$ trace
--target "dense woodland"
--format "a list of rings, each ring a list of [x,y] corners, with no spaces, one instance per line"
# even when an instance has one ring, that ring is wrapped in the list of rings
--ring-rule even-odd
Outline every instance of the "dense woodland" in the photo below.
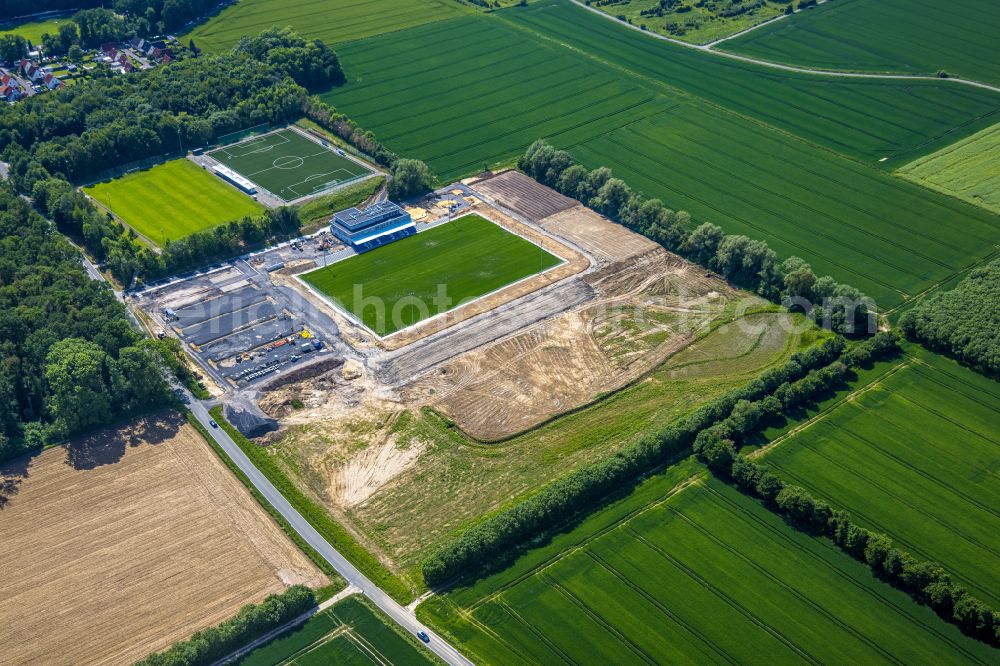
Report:
[[[1000,306],[1000,259],[975,269],[952,291],[938,293],[920,302],[900,318],[900,325],[905,334],[932,349],[949,354],[973,366],[984,373],[994,377],[1000,377]]]
[[[165,363],[159,343],[145,338],[131,327],[124,306],[115,299],[107,284],[90,279],[81,263],[81,253],[6,184],[0,184],[0,461],[87,430],[165,402],[171,395],[161,371]]]
[[[657,199],[646,199],[603,167],[589,171],[574,161],[570,153],[555,149],[543,141],[535,141],[518,161],[518,167],[525,173],[659,243],[664,247],[720,274],[735,284],[788,307],[806,312],[820,325],[843,334],[864,336],[875,332],[875,315],[870,301],[857,289],[837,282],[829,276],[817,277],[808,264],[798,257],[790,257],[781,262],[765,241],[751,239],[743,235],[726,234],[719,226],[706,222],[691,230],[691,219],[687,212],[670,210]]]

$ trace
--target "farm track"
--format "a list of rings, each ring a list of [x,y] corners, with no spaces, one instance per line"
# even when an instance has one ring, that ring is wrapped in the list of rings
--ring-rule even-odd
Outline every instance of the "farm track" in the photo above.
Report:
[[[784,71],[808,74],[852,78],[888,80],[909,80],[950,81],[1000,93],[1000,87],[973,80],[957,78],[942,79],[938,77],[922,75],[886,74],[851,72],[840,70],[830,70],[793,66],[715,49],[714,45],[737,35],[704,45],[693,44],[648,31],[643,31],[637,26],[619,21],[613,16],[585,4],[579,0],[569,0],[574,4],[620,25],[657,39],[718,56]]]
[[[595,552],[589,549],[585,551],[588,556],[620,582],[657,609],[663,615],[688,632],[705,646],[713,651],[728,663],[735,666],[741,662],[727,652],[704,634],[696,627],[671,610],[660,600],[646,591],[642,586],[636,584],[630,579]]]
[[[884,656],[889,661],[899,662],[891,654],[852,627],[847,624],[840,618],[804,594],[797,588],[787,583],[771,571],[728,543],[703,525],[695,521],[683,513],[668,505],[667,509],[679,520],[683,521],[712,542],[719,548],[727,552],[735,559],[741,561],[764,576],[791,596],[795,597],[829,620],[833,624],[837,625]],[[809,655],[809,659],[815,659],[815,655]]]

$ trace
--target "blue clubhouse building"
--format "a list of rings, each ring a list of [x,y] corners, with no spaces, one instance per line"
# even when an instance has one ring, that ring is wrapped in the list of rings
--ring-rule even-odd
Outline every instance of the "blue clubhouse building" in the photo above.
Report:
[[[416,227],[409,213],[397,204],[390,201],[373,204],[362,211],[356,208],[352,208],[336,213],[331,222],[331,231],[335,236],[358,252],[364,252],[416,233]]]

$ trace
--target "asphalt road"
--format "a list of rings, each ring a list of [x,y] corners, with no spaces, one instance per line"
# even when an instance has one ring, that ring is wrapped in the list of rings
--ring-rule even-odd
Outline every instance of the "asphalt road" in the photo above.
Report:
[[[226,432],[220,428],[213,428],[210,423],[211,417],[203,403],[192,400],[189,406],[195,416],[256,488],[287,521],[297,533],[335,569],[350,584],[355,586],[395,622],[405,630],[415,635],[417,631],[424,630],[430,637],[430,642],[425,646],[447,663],[454,666],[471,666],[472,662],[467,659],[457,650],[421,623],[401,605],[397,603],[365,576],[325,540],[287,501],[284,497],[255,466]]]
[[[707,44],[695,44],[650,31],[644,31],[639,26],[621,21],[614,16],[577,0],[569,0],[580,7],[627,28],[638,31],[645,35],[681,46],[709,53],[718,56],[780,70],[807,74],[848,78],[859,78],[893,80],[928,80],[961,84],[1000,92],[1000,87],[973,80],[956,77],[942,78],[927,75],[885,74],[854,72],[838,70],[817,69],[790,65],[755,58],[713,48],[717,44],[726,41],[735,35]],[[756,28],[769,24],[774,21],[769,21],[754,26],[737,34],[742,34]]]

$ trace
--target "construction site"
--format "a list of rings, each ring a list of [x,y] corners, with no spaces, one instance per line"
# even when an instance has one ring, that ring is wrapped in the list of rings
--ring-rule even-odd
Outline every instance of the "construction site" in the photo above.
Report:
[[[642,428],[671,417],[706,397],[792,353],[797,339],[789,317],[652,242],[516,171],[451,185],[406,208],[421,229],[448,223],[457,208],[473,211],[562,259],[558,266],[381,339],[334,304],[312,292],[297,276],[352,253],[323,232],[143,293],[140,302],[147,313],[180,338],[217,384],[215,388],[234,423],[266,421],[270,426],[245,433],[279,449],[287,475],[324,503],[356,536],[394,568],[412,567],[436,540],[475,517],[577,465],[611,453]],[[643,398],[644,414],[609,404],[630,391],[655,391]],[[605,409],[630,420],[612,434],[600,425],[614,422]],[[425,528],[410,530],[405,522],[418,518]],[[709,367],[708,357],[727,361]]]

